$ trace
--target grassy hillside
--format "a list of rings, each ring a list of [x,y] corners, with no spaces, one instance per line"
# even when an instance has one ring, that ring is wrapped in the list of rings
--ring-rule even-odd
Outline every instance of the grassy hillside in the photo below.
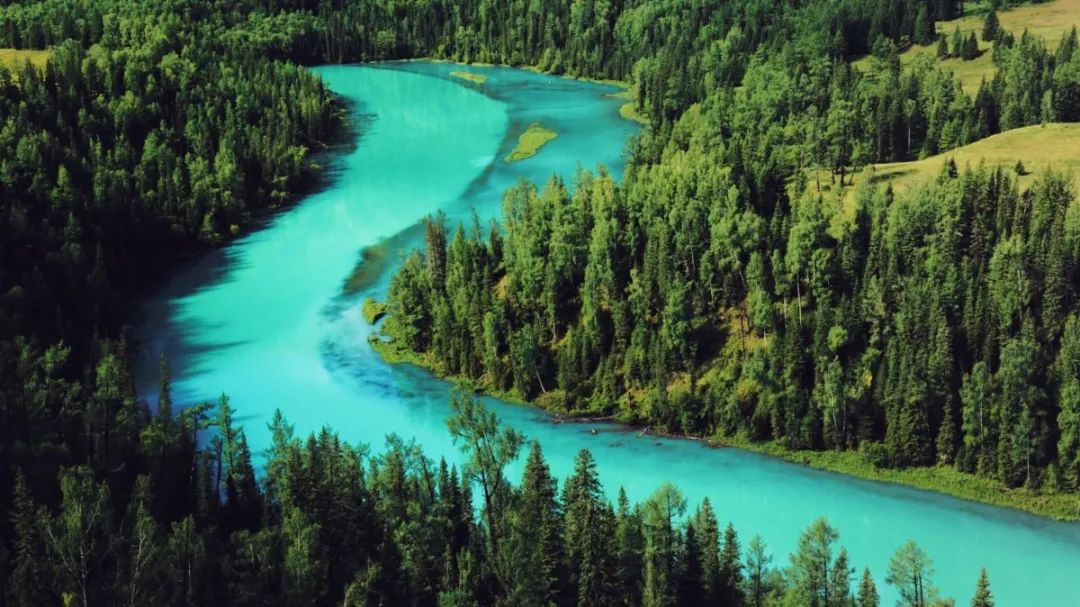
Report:
[[[1017,177],[1021,189],[1028,188],[1044,170],[1050,169],[1070,175],[1077,189],[1080,190],[1080,123],[1055,123],[1014,129],[932,157],[914,161],[876,164],[856,175],[850,176],[841,193],[837,192],[840,184],[831,182],[828,171],[819,171],[821,193],[827,203],[841,206],[845,212],[837,216],[849,219],[855,214],[855,188],[850,186],[863,182],[869,174],[872,183],[883,184],[889,182],[898,193],[925,184],[938,176],[945,162],[952,158],[960,170],[985,163],[990,166],[1002,166],[1012,170],[1018,161],[1022,161],[1027,172]],[[845,229],[846,221],[840,219],[840,223],[830,227],[835,232]],[[817,180],[811,175],[809,187],[814,191],[817,186]]]
[[[1063,34],[1075,27],[1080,27],[1080,0],[1056,0],[1048,3],[1024,5],[1013,9],[998,11],[1001,27],[1019,37],[1025,30],[1044,39],[1048,48],[1053,49],[1057,47]],[[985,16],[989,9],[988,2],[966,3],[966,17],[937,24],[937,31],[949,40],[957,27],[965,36],[972,31],[976,33],[982,53],[978,58],[968,61],[956,58],[937,60],[940,65],[952,71],[960,80],[965,92],[975,94],[982,79],[992,79],[996,71],[992,58],[991,44],[983,41],[981,37]],[[936,58],[936,43],[928,46],[914,45],[900,55],[901,62],[905,67],[913,63],[919,56],[926,56],[932,59]],[[855,62],[855,66],[865,66],[874,59],[867,57]]]
[[[944,163],[951,157],[961,170],[968,165],[975,166],[984,162],[992,166],[1014,167],[1018,160],[1023,162],[1028,173],[1019,178],[1021,188],[1027,187],[1046,168],[1073,174],[1074,181],[1080,178],[1080,123],[1062,123],[1026,127],[1004,132],[943,154],[916,161],[874,165],[874,181],[891,181],[896,189],[901,190],[925,183],[938,175]]]

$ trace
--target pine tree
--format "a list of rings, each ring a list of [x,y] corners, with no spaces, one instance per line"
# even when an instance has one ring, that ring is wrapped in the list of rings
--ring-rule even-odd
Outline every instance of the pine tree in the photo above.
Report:
[[[577,454],[573,474],[565,483],[563,497],[565,512],[565,538],[564,542],[569,570],[568,574],[571,596],[575,597],[578,605],[596,605],[608,603],[613,595],[614,570],[612,538],[615,530],[615,520],[610,506],[605,502],[594,459],[588,450],[583,449]]]
[[[702,551],[693,522],[689,521],[685,529],[683,545],[679,560],[679,567],[676,597],[676,604],[682,606],[693,607],[704,604],[704,590],[702,582]]]
[[[520,490],[513,528],[513,538],[515,552],[519,559],[518,565],[514,568],[517,579],[513,593],[512,602],[525,605],[543,605],[558,603],[561,590],[559,582],[563,577],[562,515],[557,496],[557,482],[551,475],[538,442],[533,441],[530,446]]]
[[[642,534],[641,517],[637,508],[631,508],[624,489],[620,488],[618,499],[618,508],[616,516],[615,541],[615,575],[616,583],[622,597],[622,604],[628,606],[641,604],[643,580],[642,576],[643,566],[644,539]]]
[[[12,605],[21,605],[32,606],[50,604],[54,601],[50,598],[46,583],[50,578],[49,561],[45,553],[45,540],[42,533],[42,525],[44,514],[35,504],[30,494],[22,469],[16,471],[12,504],[11,519],[14,541],[13,565],[10,577],[10,586],[2,596],[6,596]]]
[[[789,590],[790,598],[795,604],[815,604],[827,607],[833,605],[836,595],[831,574],[834,566],[833,553],[834,547],[839,538],[839,533],[823,518],[815,521],[801,535],[796,552],[792,555],[790,572],[792,584]]]
[[[951,37],[951,42],[949,47],[950,51],[950,56],[954,58],[961,58],[964,53],[964,47],[965,39],[961,33],[959,28],[957,25]]]
[[[869,569],[865,568],[860,583],[858,594],[858,607],[879,607],[880,603],[880,599],[876,587],[875,583]]]
[[[977,583],[975,594],[971,603],[971,607],[994,607],[995,603],[991,591],[987,572],[985,568],[982,568]]]
[[[694,521],[698,544],[700,545],[703,592],[710,604],[720,603],[723,590],[721,578],[720,549],[720,538],[717,520],[709,499],[706,496],[694,517]]]
[[[935,32],[933,22],[929,17],[927,9],[925,4],[919,6],[919,10],[915,21],[914,30],[914,40],[917,44],[924,45],[928,45],[932,43],[935,36]]]
[[[982,37],[983,41],[991,43],[997,40],[1000,33],[1000,23],[995,10],[991,9],[989,13],[987,14],[982,32]]]
[[[964,41],[961,57],[965,60],[972,60],[977,58],[980,54],[977,37],[973,30]]]
[[[851,566],[847,552],[845,548],[841,547],[832,568],[830,575],[832,588],[829,599],[831,605],[835,605],[835,607],[849,607],[851,596],[851,577],[856,570]]]
[[[720,600],[722,604],[736,605],[743,603],[742,588],[743,580],[741,556],[741,551],[737,534],[733,524],[729,523],[725,529],[723,544],[720,557],[720,570],[719,574]]]

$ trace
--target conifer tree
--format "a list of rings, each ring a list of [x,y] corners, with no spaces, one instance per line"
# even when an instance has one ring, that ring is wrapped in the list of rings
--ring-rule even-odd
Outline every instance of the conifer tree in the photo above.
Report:
[[[564,579],[562,533],[562,514],[557,493],[557,482],[551,475],[543,456],[540,444],[534,440],[530,445],[513,524],[513,538],[515,554],[519,562],[514,568],[517,581],[513,590],[513,602],[525,605],[545,605],[559,602],[561,593],[560,580]]]
[[[10,513],[15,542],[9,586],[4,593],[11,604],[32,606],[50,604],[50,595],[46,583],[51,578],[42,526],[44,514],[34,502],[27,486],[25,477],[20,469],[16,471],[12,505],[12,509]]]
[[[1000,33],[1000,23],[996,11],[991,9],[985,18],[984,25],[982,32],[982,37],[983,41],[992,43],[997,40]]]
[[[644,539],[642,533],[641,515],[637,507],[631,508],[624,489],[620,488],[618,499],[618,507],[616,515],[615,540],[615,579],[622,598],[621,605],[640,605],[642,593],[643,581],[642,575],[643,565]]]
[[[858,594],[858,607],[879,607],[880,600],[875,583],[869,569],[865,568],[860,582]]]
[[[570,593],[579,605],[607,604],[612,598],[615,568],[612,538],[615,531],[615,518],[610,506],[604,498],[594,459],[588,450],[582,449],[575,459],[574,473],[566,480],[563,493],[563,503],[565,510],[565,547],[569,571],[568,576]]]
[[[720,538],[717,520],[710,501],[706,496],[693,518],[697,537],[697,542],[700,546],[703,593],[707,601],[713,604],[720,602],[724,591],[720,557]]]
[[[723,544],[720,557],[719,584],[720,590],[719,595],[720,601],[724,604],[736,605],[743,603],[743,596],[742,592],[743,578],[741,552],[737,533],[733,524],[729,522],[725,529]]]
[[[971,607],[994,607],[995,602],[990,589],[990,585],[986,569],[982,567],[977,584],[975,594],[971,603]]]

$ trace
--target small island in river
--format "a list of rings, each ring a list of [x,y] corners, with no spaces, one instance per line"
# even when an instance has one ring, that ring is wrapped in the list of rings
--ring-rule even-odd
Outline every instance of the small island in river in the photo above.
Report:
[[[545,145],[559,135],[556,132],[537,123],[533,123],[520,135],[518,143],[514,150],[506,157],[506,162],[510,163],[527,159],[533,156]]]
[[[468,81],[477,84],[482,84],[487,81],[487,77],[479,74],[463,71],[453,71],[448,74],[452,77]]]

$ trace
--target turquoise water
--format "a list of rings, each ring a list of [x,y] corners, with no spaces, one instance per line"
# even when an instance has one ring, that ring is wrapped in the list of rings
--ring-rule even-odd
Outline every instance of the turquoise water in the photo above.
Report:
[[[608,87],[500,68],[466,68],[489,76],[485,85],[466,84],[448,76],[459,65],[412,63],[318,68],[330,87],[351,101],[353,118],[362,133],[356,146],[327,156],[331,176],[328,186],[224,249],[206,255],[177,275],[144,305],[136,327],[138,384],[144,397],[154,403],[158,354],[165,351],[173,366],[177,401],[191,403],[229,394],[256,454],[269,445],[266,424],[279,407],[301,435],[328,425],[348,440],[380,446],[389,432],[417,440],[431,457],[461,460],[445,431],[447,385],[412,367],[389,367],[370,351],[359,304],[365,296],[385,294],[388,272],[401,251],[419,243],[418,219],[441,208],[453,218],[468,218],[474,208],[483,219],[497,215],[503,191],[519,177],[542,182],[555,172],[568,176],[580,165],[591,169],[601,162],[617,175],[621,172],[625,139],[636,129],[618,116],[619,103]],[[747,541],[754,532],[765,538],[777,564],[786,564],[800,532],[815,518],[825,515],[837,528],[857,567],[871,566],[887,606],[896,598],[883,579],[891,552],[911,536],[934,557],[937,585],[961,605],[970,601],[980,566],[987,566],[999,605],[1080,605],[1075,577],[1080,570],[1080,527],[913,490],[819,472],[742,451],[710,449],[697,442],[652,438],[604,424],[557,424],[537,410],[487,400],[501,418],[541,442],[555,473],[565,477],[579,448],[592,449],[609,493],[623,485],[632,499],[643,500],[665,481],[677,483],[693,506],[708,495],[722,520],[732,520]],[[509,165],[503,161],[522,130],[536,120],[560,133],[533,158]],[[387,242],[392,253],[355,295],[344,296],[342,287],[365,247]]]

